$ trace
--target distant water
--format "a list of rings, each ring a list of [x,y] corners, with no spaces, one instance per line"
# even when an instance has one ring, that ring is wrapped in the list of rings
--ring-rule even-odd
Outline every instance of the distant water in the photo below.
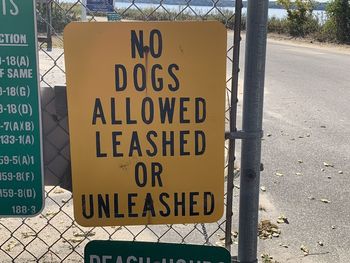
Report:
[[[185,9],[185,11],[192,12],[191,10],[192,9],[198,14],[208,14],[217,12],[217,10],[229,10],[233,12],[235,8],[233,7],[219,7],[213,8],[213,6],[197,6],[191,5],[191,9],[189,7],[178,5],[171,5],[163,4],[162,6],[166,9],[170,11],[174,11],[179,12]],[[269,9],[269,17],[284,18],[287,16],[287,12],[283,9]],[[121,2],[115,1],[115,8],[126,8],[130,7],[132,9],[136,9],[135,6],[125,2]],[[154,4],[136,3],[137,7],[141,9],[152,8],[156,9],[158,5]],[[315,10],[314,13],[320,20],[321,22],[325,20],[326,16],[325,11]],[[61,0],[61,2],[68,2],[72,3],[78,0]],[[242,8],[242,14],[246,14],[247,10],[246,8]],[[159,8],[160,12],[164,8]]]
[[[233,7],[217,7],[213,8],[213,6],[197,6],[191,5],[191,8],[185,6],[177,5],[170,5],[164,4],[162,5],[166,10],[179,12],[183,10],[184,10],[188,12],[192,12],[190,9],[194,10],[197,14],[209,14],[217,12],[219,10],[228,10],[233,12],[236,9]],[[268,11],[269,17],[284,18],[287,16],[287,12],[283,9],[269,9]],[[136,9],[136,7],[135,6],[130,4],[131,3],[119,2],[115,2],[116,8],[126,8],[130,7],[132,9]],[[137,7],[141,9],[151,8],[155,9],[158,5],[153,4],[137,3]],[[325,11],[317,10],[315,10],[314,13],[321,21],[325,20]],[[246,14],[247,10],[246,8],[242,8],[242,14]],[[160,8],[159,8],[160,11],[164,9]]]

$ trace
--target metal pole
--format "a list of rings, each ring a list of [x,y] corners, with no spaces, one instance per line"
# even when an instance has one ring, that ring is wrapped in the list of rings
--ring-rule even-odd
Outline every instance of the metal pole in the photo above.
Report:
[[[52,18],[52,7],[53,3],[47,1],[47,17],[48,21],[47,26],[47,51],[52,51]]]
[[[238,97],[237,99],[238,89],[238,85],[239,63],[240,45],[241,37],[241,22],[242,4],[242,0],[236,0],[235,5],[234,35],[233,46],[233,64],[232,69],[231,92],[230,119],[230,133],[237,131],[236,123],[237,107]],[[229,141],[228,164],[227,187],[227,203],[226,208],[225,243],[225,248],[231,253],[232,237],[231,233],[232,231],[232,209],[233,201],[234,179],[234,163],[236,158],[235,155],[235,139],[231,138]]]
[[[242,123],[243,132],[251,136],[242,140],[241,161],[240,196],[238,260],[241,263],[257,263],[257,239],[259,196],[260,173],[261,157],[261,143],[263,108],[264,83],[265,73],[266,45],[268,6],[268,0],[257,0],[255,1],[248,1],[247,14],[247,22],[244,81],[243,114],[243,125]]]
[[[82,1],[81,8],[81,21],[86,21],[87,19],[87,14],[86,10],[87,0],[82,0],[81,3]]]

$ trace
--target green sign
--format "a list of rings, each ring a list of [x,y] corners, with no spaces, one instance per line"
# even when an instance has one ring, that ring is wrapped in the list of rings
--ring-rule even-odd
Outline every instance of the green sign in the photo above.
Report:
[[[90,241],[85,248],[85,263],[230,263],[231,261],[230,253],[225,248],[220,247],[193,245],[159,243],[139,242],[117,241]]]
[[[30,216],[38,214],[43,209],[43,179],[42,156],[40,102],[38,78],[36,21],[35,14],[35,0],[2,0],[0,7],[0,216]]]
[[[120,21],[121,19],[120,15],[116,13],[108,13],[107,16],[107,20],[110,21]]]

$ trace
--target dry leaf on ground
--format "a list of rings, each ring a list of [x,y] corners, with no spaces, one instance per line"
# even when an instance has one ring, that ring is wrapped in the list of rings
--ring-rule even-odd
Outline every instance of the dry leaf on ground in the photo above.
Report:
[[[36,237],[37,235],[35,232],[31,231],[27,232],[23,232],[21,233],[23,238]]]
[[[306,257],[309,253],[309,249],[304,245],[303,244],[300,248],[304,253],[304,254]]]
[[[5,248],[6,249],[4,250],[9,252],[10,251],[15,247],[20,245],[20,243],[15,241],[10,241]]]
[[[237,238],[238,236],[238,232],[236,231],[232,231],[234,232],[231,232],[233,238]]]
[[[280,263],[277,261],[272,259],[274,258],[267,253],[263,253],[262,255],[261,253],[262,263]]]
[[[279,236],[281,233],[281,231],[277,225],[272,223],[270,220],[263,220],[259,223],[258,230],[258,234],[260,239],[265,239],[275,237],[279,237]]]
[[[87,232],[73,233],[73,236],[76,237],[84,237],[84,238],[93,236],[97,235],[95,234],[97,233],[90,231]]]
[[[289,224],[289,222],[286,216],[282,215],[280,215],[277,220],[277,223],[280,224],[285,224],[283,223],[288,224]]]
[[[59,211],[54,211],[56,212],[48,210],[45,214],[46,217],[53,217],[59,213]]]
[[[79,243],[83,241],[84,239],[80,237],[78,238],[70,238],[67,240],[63,240],[63,243],[66,243],[67,241],[73,243]]]
[[[64,193],[64,190],[60,188],[56,188],[53,192],[55,194],[59,194]]]
[[[332,164],[326,163],[328,162],[323,162],[323,165],[326,167],[334,167],[334,165]]]
[[[286,248],[288,248],[290,246],[286,244],[280,243],[279,246]]]

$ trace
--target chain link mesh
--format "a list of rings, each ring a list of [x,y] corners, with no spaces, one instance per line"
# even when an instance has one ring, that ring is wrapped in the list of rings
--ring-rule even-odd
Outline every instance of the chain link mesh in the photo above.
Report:
[[[74,220],[72,202],[72,193],[64,189],[70,189],[70,166],[69,135],[65,95],[58,86],[65,86],[65,73],[62,31],[67,23],[81,20],[81,10],[83,6],[83,1],[37,0],[37,20],[39,39],[39,55],[44,151],[45,185],[45,208],[40,215],[32,218],[0,219],[0,262],[83,262],[83,254],[84,246],[93,239],[114,240],[145,241],[218,245],[223,246],[225,241],[225,214],[219,222],[208,224],[187,224],[167,225],[87,228],[79,226]],[[223,8],[221,0],[211,0],[210,5],[205,8],[197,6],[189,0],[181,0],[176,7],[169,5],[167,1],[161,0],[156,4],[142,4],[135,0],[124,0],[123,4],[116,2],[115,14],[122,20],[203,20],[216,19],[225,24],[228,30],[227,65],[227,89],[226,122],[229,122],[231,83],[232,77],[230,73],[232,68],[233,58],[232,32],[234,17],[233,9]],[[87,21],[99,21],[108,19],[100,14],[87,11]]]

